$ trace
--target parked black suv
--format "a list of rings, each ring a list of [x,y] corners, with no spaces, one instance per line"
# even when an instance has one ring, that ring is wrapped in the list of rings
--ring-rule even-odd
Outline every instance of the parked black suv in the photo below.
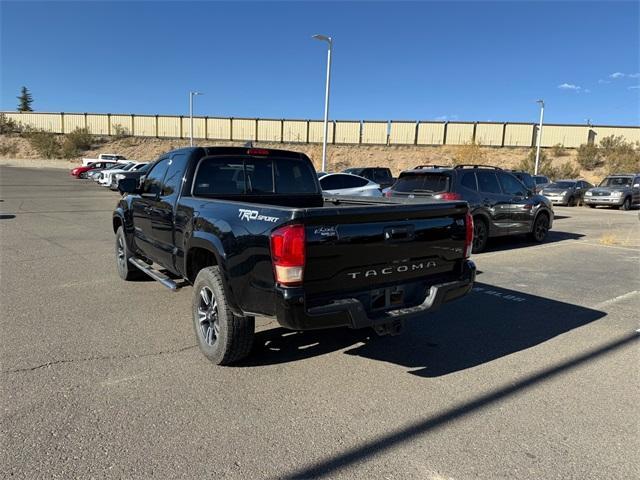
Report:
[[[528,188],[511,173],[496,167],[461,165],[453,167],[433,165],[423,165],[411,170],[402,172],[396,182],[385,195],[389,197],[431,197],[438,200],[467,200],[474,220],[474,238],[473,253],[484,251],[489,237],[522,234],[528,234],[535,242],[543,242],[552,224],[554,215],[551,203],[546,197],[536,194]]]
[[[383,167],[363,167],[361,168],[349,168],[343,171],[344,173],[348,173],[362,177],[379,184],[382,189],[389,187],[394,183],[394,179],[389,168]]]

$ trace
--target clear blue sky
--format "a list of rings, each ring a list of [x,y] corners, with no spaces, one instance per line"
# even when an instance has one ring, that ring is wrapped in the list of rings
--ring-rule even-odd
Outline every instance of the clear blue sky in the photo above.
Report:
[[[439,119],[481,121],[537,121],[536,99],[544,98],[548,106],[544,116],[549,123],[582,123],[589,117],[596,124],[640,124],[640,89],[639,2],[421,2],[285,3],[261,2],[1,2],[1,109],[14,110],[21,84],[33,91],[35,110],[54,111],[187,114],[189,89],[202,90],[206,95],[196,99],[197,113],[204,115],[285,118],[321,118],[323,113],[325,45],[310,38],[313,33],[331,34],[335,38],[330,118],[335,119]]]

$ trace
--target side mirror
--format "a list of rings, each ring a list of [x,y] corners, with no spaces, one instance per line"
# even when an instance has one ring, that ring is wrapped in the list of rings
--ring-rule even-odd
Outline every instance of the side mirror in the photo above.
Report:
[[[124,178],[118,182],[118,189],[122,194],[127,193],[132,194],[139,193],[140,189],[138,179],[134,178]]]

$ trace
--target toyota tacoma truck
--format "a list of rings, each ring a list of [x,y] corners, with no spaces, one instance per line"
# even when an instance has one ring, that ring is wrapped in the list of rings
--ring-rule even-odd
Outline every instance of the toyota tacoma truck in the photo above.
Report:
[[[345,327],[356,328],[373,327],[379,335],[399,333],[405,320],[421,315],[470,292],[475,278],[475,266],[468,258],[472,249],[473,224],[466,202],[352,197],[323,197],[314,167],[307,156],[296,152],[235,147],[197,147],[174,150],[160,157],[141,180],[124,178],[118,184],[123,196],[113,214],[117,271],[122,279],[129,280],[145,273],[171,289],[193,284],[192,317],[199,348],[208,359],[220,366],[236,362],[250,354],[256,316],[275,318],[282,327],[299,330]]]

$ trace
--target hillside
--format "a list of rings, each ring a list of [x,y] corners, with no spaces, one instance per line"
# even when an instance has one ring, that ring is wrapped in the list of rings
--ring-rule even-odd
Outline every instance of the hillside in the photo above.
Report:
[[[328,145],[328,171],[338,171],[348,167],[369,166],[389,166],[396,176],[400,171],[422,164],[475,163],[481,163],[499,166],[503,168],[514,168],[529,152],[529,148],[500,148],[469,146],[385,146],[363,145]],[[102,139],[98,138],[91,149],[83,153],[82,157],[94,157],[101,153],[118,153],[135,160],[151,160],[156,158],[162,153],[178,147],[188,146],[189,141],[185,139],[164,139],[137,137],[129,137],[117,139],[107,137]],[[41,157],[25,138],[15,135],[0,135],[0,159],[40,159]],[[253,145],[269,148],[291,149],[306,153],[313,161],[317,169],[320,170],[322,146],[318,144],[266,143],[260,142]],[[545,149],[555,167],[568,161],[575,165],[576,150],[565,149],[562,156],[553,157],[553,149]],[[582,171],[583,177],[591,181],[598,181],[604,174],[603,170]],[[79,163],[79,159],[64,161],[44,160],[38,164],[50,162],[51,166],[69,166]],[[208,141],[199,143],[203,145],[228,145],[243,146],[242,142],[219,142]]]

